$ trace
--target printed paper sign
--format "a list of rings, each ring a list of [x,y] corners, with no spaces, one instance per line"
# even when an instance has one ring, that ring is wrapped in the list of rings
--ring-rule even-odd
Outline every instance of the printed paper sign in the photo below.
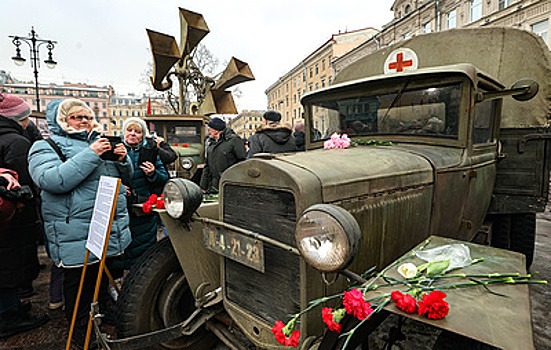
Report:
[[[105,176],[101,176],[100,179],[96,196],[94,208],[87,239],[86,248],[98,258],[101,259],[106,241],[107,234],[111,228],[110,223],[111,214],[117,193],[119,178]]]

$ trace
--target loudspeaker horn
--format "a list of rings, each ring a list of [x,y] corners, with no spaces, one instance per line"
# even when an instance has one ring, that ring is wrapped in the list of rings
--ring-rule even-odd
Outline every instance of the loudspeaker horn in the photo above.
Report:
[[[220,91],[224,90],[236,84],[256,79],[247,63],[232,57],[222,75],[218,80],[212,89]]]
[[[150,78],[153,86],[156,90],[165,91],[172,87],[172,81],[168,80],[163,82],[169,71],[180,58],[178,47],[175,38],[172,36],[146,29],[149,38],[151,50],[153,57],[153,74]]]
[[[231,92],[222,90],[210,90],[206,93],[205,98],[199,107],[198,113],[201,115],[222,114],[238,114],[237,109]]]
[[[198,13],[179,8],[181,28],[180,55],[183,58],[191,53],[191,52],[198,44],[210,31],[202,15]]]

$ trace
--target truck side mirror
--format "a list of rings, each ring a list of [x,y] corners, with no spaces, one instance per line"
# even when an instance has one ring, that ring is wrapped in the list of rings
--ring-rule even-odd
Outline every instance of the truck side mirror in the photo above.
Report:
[[[477,102],[481,102],[485,100],[490,100],[507,96],[511,96],[515,99],[519,101],[527,101],[531,99],[538,93],[539,89],[539,84],[534,80],[529,78],[521,79],[514,83],[510,89],[506,89],[499,91],[486,92],[482,93],[478,93],[477,98]]]
[[[539,85],[536,81],[532,79],[527,78],[516,81],[511,88],[511,90],[520,90],[521,92],[512,95],[513,98],[519,101],[527,101],[531,99],[538,93],[539,89]]]

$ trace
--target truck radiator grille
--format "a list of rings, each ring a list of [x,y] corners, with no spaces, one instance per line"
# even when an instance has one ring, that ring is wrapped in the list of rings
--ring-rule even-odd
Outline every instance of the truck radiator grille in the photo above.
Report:
[[[268,324],[272,324],[277,320],[287,319],[289,314],[298,312],[300,307],[300,260],[298,256],[265,243],[264,247],[265,261],[265,274],[232,260],[225,258],[225,280],[226,296],[229,300],[262,319]],[[226,185],[223,190],[224,212],[224,221],[231,224],[253,231],[295,247],[294,232],[296,221],[295,199],[292,193],[278,190],[230,185]]]

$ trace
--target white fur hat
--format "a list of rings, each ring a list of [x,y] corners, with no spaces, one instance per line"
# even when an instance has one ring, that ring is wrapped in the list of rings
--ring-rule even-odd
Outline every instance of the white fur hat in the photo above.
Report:
[[[136,117],[131,117],[124,120],[122,128],[123,132],[127,129],[128,126],[132,124],[136,124],[140,126],[142,130],[142,135],[143,133],[144,137],[149,134],[148,128],[144,120],[140,118]]]

